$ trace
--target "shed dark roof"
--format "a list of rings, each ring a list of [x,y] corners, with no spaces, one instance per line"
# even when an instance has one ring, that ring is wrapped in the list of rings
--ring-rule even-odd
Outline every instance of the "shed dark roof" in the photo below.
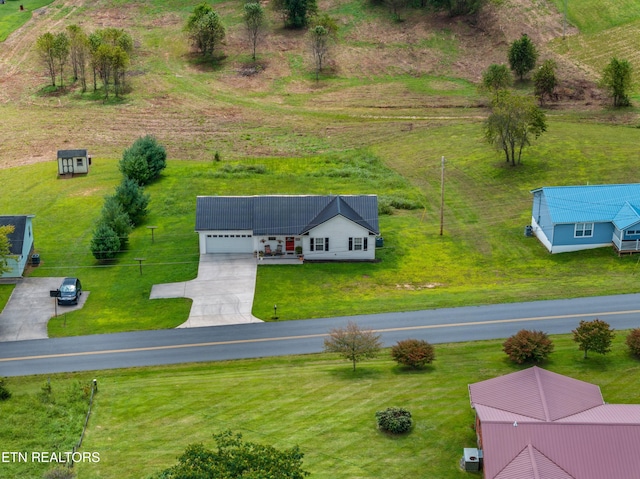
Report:
[[[15,255],[21,255],[25,238],[25,233],[27,218],[30,216],[22,215],[18,215],[16,216],[0,216],[0,226],[14,225],[14,232],[9,234],[8,237],[10,244],[10,254]]]
[[[374,233],[378,233],[377,195],[288,196],[279,195],[277,196],[198,196],[196,208],[196,231],[217,230],[252,230],[254,235],[300,235],[336,216],[340,215],[350,220]]]
[[[57,155],[58,158],[65,158],[86,157],[87,155],[87,150],[85,149],[72,149],[70,150],[58,150]]]

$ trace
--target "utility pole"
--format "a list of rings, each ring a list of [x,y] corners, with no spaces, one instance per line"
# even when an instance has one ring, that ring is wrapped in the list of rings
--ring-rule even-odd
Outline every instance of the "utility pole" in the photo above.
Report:
[[[441,158],[441,193],[440,216],[440,236],[444,235],[443,234],[444,212],[444,184],[445,162],[445,158],[443,155]]]

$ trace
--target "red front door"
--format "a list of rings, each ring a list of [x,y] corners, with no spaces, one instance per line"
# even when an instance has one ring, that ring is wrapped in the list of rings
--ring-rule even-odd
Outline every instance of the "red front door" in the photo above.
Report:
[[[286,237],[285,242],[285,251],[288,252],[293,252],[295,248],[294,243],[294,237]]]

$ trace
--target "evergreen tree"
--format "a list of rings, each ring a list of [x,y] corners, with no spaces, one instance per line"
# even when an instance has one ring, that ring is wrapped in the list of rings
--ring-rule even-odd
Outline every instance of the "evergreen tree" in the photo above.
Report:
[[[519,77],[522,82],[525,75],[535,67],[538,56],[538,54],[535,46],[527,35],[523,34],[520,39],[516,40],[512,43],[508,53],[508,60],[511,68]]]

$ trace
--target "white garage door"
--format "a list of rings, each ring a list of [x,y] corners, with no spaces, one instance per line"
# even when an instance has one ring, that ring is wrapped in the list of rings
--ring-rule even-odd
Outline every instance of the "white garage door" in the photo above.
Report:
[[[253,253],[253,239],[250,235],[242,234],[213,234],[211,235],[207,235],[206,244],[206,253]]]

